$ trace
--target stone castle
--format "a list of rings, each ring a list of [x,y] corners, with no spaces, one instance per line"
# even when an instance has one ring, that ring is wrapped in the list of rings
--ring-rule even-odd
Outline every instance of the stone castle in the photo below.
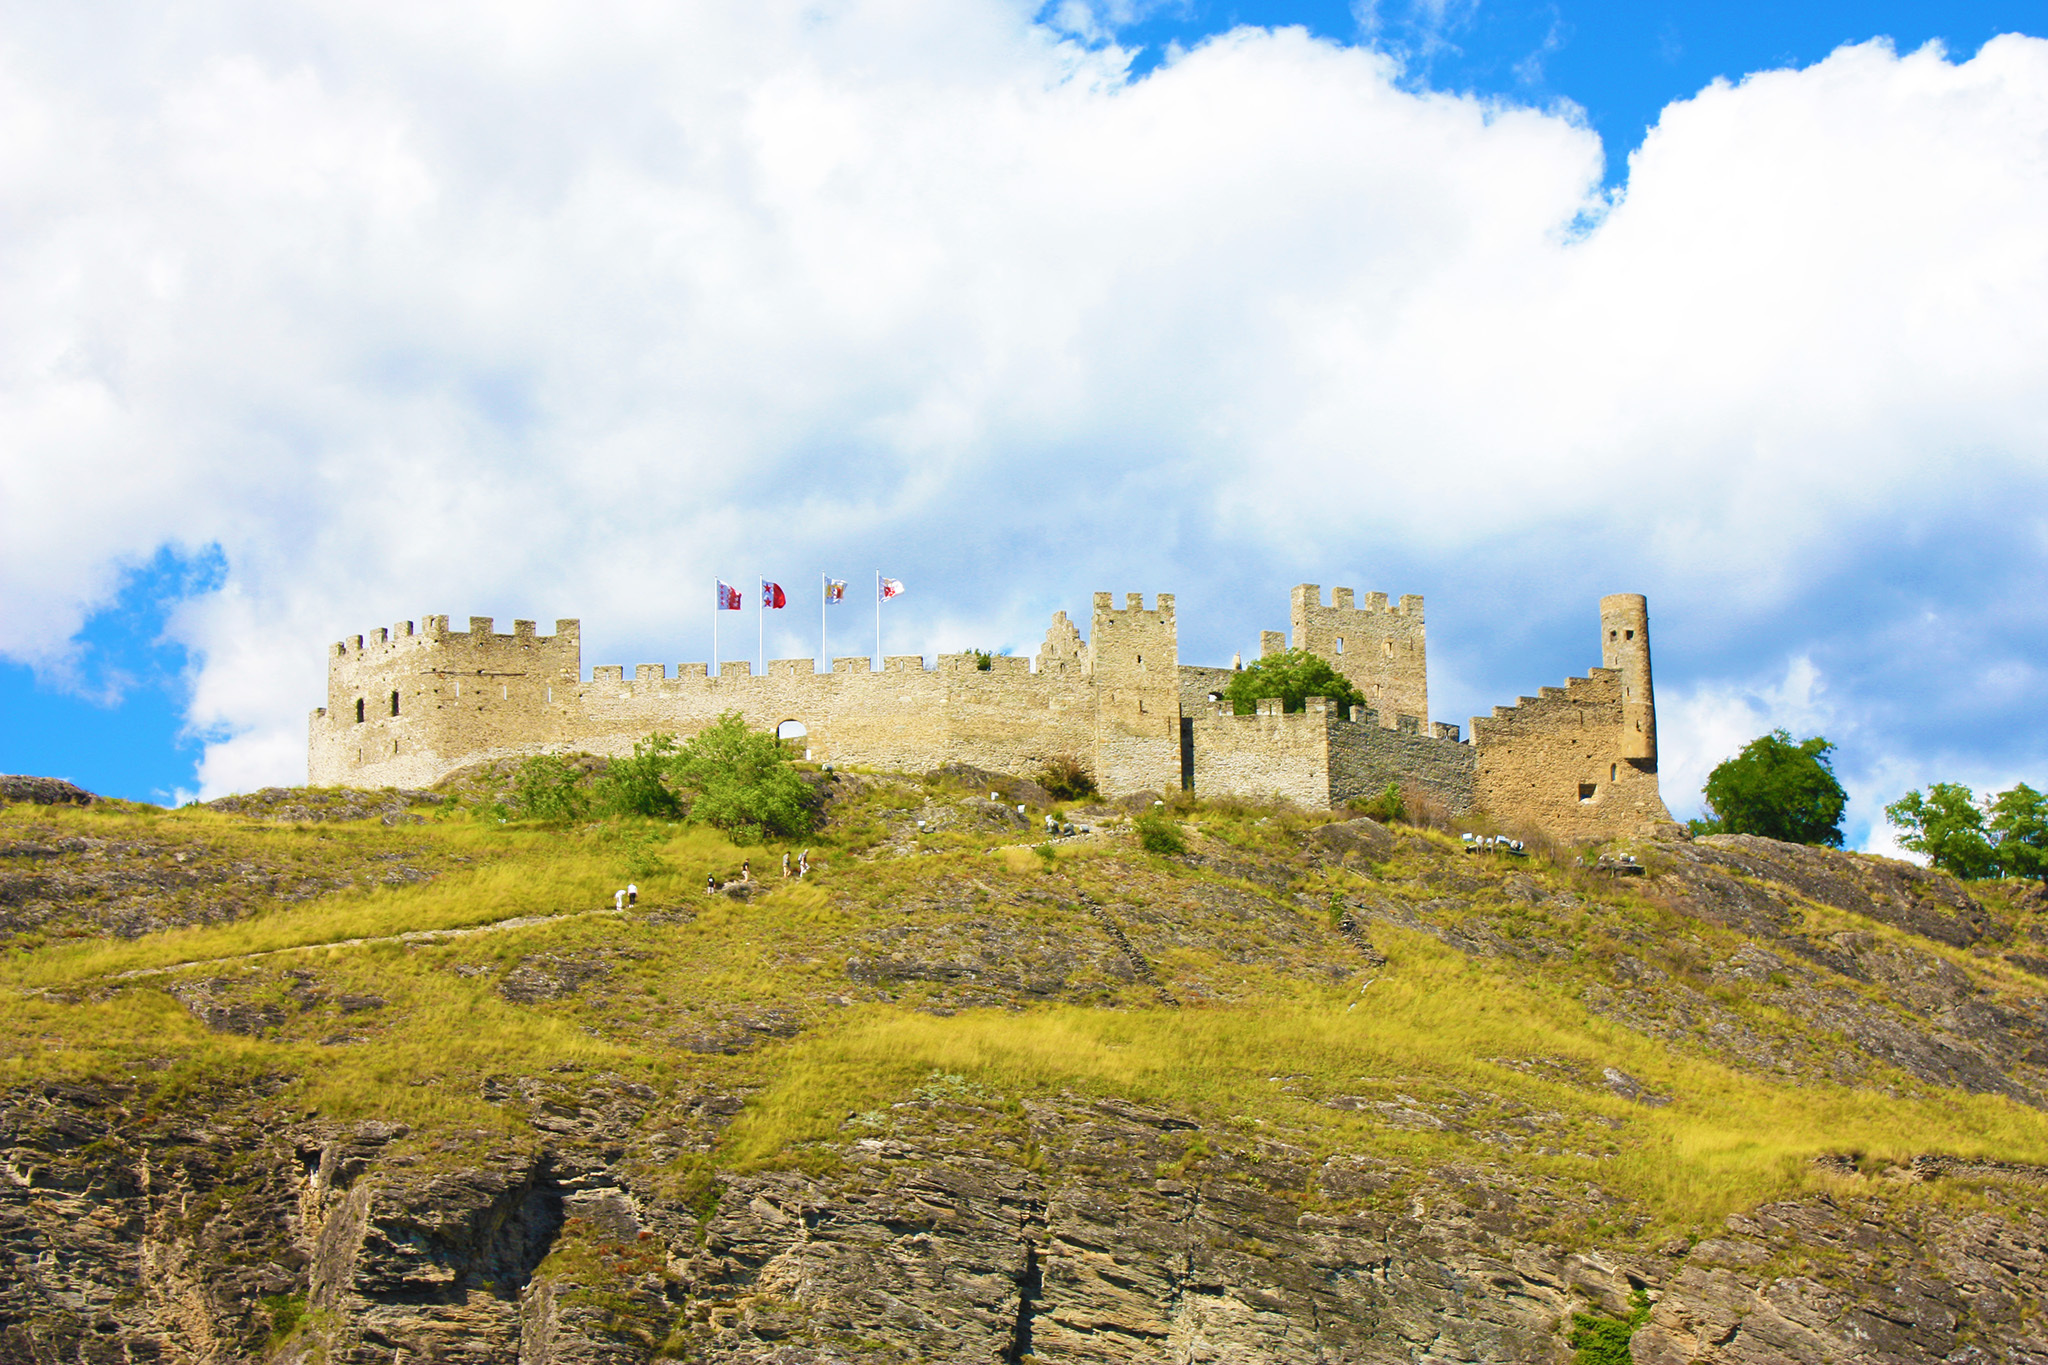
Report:
[[[1672,823],[1659,794],[1646,599],[1623,593],[1601,599],[1602,666],[1472,720],[1469,734],[1429,720],[1423,599],[1335,589],[1327,605],[1317,584],[1292,590],[1291,644],[1329,660],[1370,703],[1344,710],[1319,697],[1287,715],[1276,698],[1239,717],[1221,697],[1233,670],[1180,663],[1173,596],[1162,592],[1148,611],[1140,595],[1096,594],[1087,638],[1059,611],[1035,659],[945,654],[929,669],[922,656],[839,657],[822,673],[811,658],[771,660],[760,677],[747,662],[702,664],[597,667],[584,680],[578,621],[558,620],[552,636],[521,619],[507,636],[482,616],[455,632],[444,615],[336,643],[329,654],[328,703],[310,716],[309,778],[315,785],[424,786],[469,763],[550,752],[622,753],[655,730],[687,737],[727,710],[797,742],[814,761],[921,772],[953,762],[1025,777],[1058,756],[1078,759],[1107,796],[1186,789],[1204,796],[1283,797],[1315,810],[1337,807],[1396,783],[1426,791],[1458,814],[1485,814],[1507,829],[1539,830],[1565,840],[1642,835]],[[1262,654],[1289,647],[1287,633],[1262,632]]]

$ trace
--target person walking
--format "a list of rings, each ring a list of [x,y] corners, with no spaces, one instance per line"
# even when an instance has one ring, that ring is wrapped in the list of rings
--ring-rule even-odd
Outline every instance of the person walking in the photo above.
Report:
[[[785,880],[791,876],[790,855],[785,851],[781,857],[781,875]]]
[[[706,894],[715,894],[718,889],[718,884],[715,877],[715,874],[707,875]]]
[[[743,883],[751,883],[751,871],[750,858],[743,861],[739,880]]]
[[[805,877],[808,871],[808,850],[806,849],[800,855],[797,870],[797,876],[800,881]]]
[[[626,889],[626,905],[633,906],[637,905],[638,889],[636,884],[629,883]]]

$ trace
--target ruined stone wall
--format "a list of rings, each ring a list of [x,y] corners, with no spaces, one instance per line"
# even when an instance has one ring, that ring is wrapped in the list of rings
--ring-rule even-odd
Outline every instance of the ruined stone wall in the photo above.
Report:
[[[1127,594],[1125,608],[1115,609],[1109,592],[1095,594],[1089,652],[1096,713],[1093,772],[1099,788],[1108,795],[1148,790],[1164,793],[1181,787],[1180,680],[1173,595],[1160,592],[1155,610],[1145,611],[1141,594]]]
[[[1522,697],[1516,705],[1495,707],[1492,717],[1474,717],[1471,730],[1476,751],[1475,792],[1479,806],[1506,827],[1539,829],[1568,840],[1645,836],[1672,822],[1659,793],[1654,761],[1628,758],[1630,731],[1625,723],[1623,674],[1618,670],[1598,668],[1584,678],[1570,678],[1564,687],[1544,687],[1536,698]]]
[[[1353,589],[1333,587],[1331,605],[1322,604],[1320,585],[1300,584],[1291,591],[1291,647],[1306,650],[1326,660],[1359,689],[1366,702],[1390,728],[1402,715],[1428,721],[1424,600],[1420,595],[1406,595],[1390,607],[1387,593],[1367,593],[1363,607],[1355,605]]]
[[[327,705],[309,717],[309,779],[317,785],[422,786],[431,784],[468,754],[512,744],[539,745],[574,728],[580,672],[580,632],[577,620],[558,620],[554,636],[538,635],[534,621],[516,620],[512,634],[495,634],[492,617],[471,617],[468,631],[450,631],[447,616],[427,616],[416,631],[411,621],[337,643],[330,649]]]
[[[1334,710],[1326,698],[1308,698],[1305,711],[1283,715],[1280,698],[1260,700],[1256,715],[1235,716],[1229,702],[1208,703],[1191,718],[1194,744],[1193,790],[1198,797],[1235,796],[1254,799],[1280,797],[1317,811],[1331,806],[1330,757]]]
[[[1637,594],[1613,594],[1601,599],[1602,667],[1507,707],[1496,707],[1492,717],[1472,720],[1472,740],[1478,751],[1476,783],[1480,806],[1505,825],[1537,828],[1564,839],[1639,837],[1669,832],[1676,827],[1659,793],[1646,599]]]
[[[1457,727],[1438,725],[1426,733],[1412,725],[1386,729],[1364,708],[1353,708],[1355,718],[1330,726],[1330,803],[1333,807],[1381,793],[1390,784],[1420,787],[1460,816],[1471,812],[1476,805],[1475,782],[1476,750],[1457,740]]]

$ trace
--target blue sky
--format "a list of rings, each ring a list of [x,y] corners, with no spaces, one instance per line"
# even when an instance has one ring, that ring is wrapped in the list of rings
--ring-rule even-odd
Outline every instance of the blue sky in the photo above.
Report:
[[[585,664],[705,658],[708,578],[905,577],[889,648],[1033,647],[1052,609],[1081,613],[1094,589],[1178,592],[1185,659],[1222,662],[1283,620],[1297,580],[1428,596],[1437,718],[1457,721],[1594,663],[1593,604],[1609,590],[1651,594],[1669,803],[1687,811],[1710,763],[1772,724],[1839,741],[1855,841],[1886,847],[1876,807],[1925,781],[2043,782],[2048,463],[2048,182],[2041,171],[2048,44],[1989,39],[2043,31],[2038,5],[1133,4],[839,1],[584,14],[567,5],[164,10],[110,3],[13,14],[0,64],[0,143],[14,188],[0,271],[16,321],[1,347],[0,770],[60,774],[107,793],[161,801],[299,779],[324,642],[422,613],[584,618]],[[768,653],[809,652],[813,617],[795,612]]]

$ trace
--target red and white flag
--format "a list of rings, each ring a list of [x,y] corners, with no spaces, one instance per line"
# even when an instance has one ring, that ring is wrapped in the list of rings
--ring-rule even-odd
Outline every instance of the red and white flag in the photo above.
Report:
[[[905,590],[904,585],[898,580],[892,578],[882,577],[879,581],[879,594],[881,600],[886,600],[903,594]]]
[[[846,580],[834,579],[827,577],[824,584],[824,599],[827,604],[837,604],[844,601],[847,584]]]
[[[716,582],[716,609],[737,611],[743,608],[743,595],[740,590],[720,580]]]
[[[786,606],[786,594],[779,584],[762,579],[762,607],[770,609],[780,609]]]

